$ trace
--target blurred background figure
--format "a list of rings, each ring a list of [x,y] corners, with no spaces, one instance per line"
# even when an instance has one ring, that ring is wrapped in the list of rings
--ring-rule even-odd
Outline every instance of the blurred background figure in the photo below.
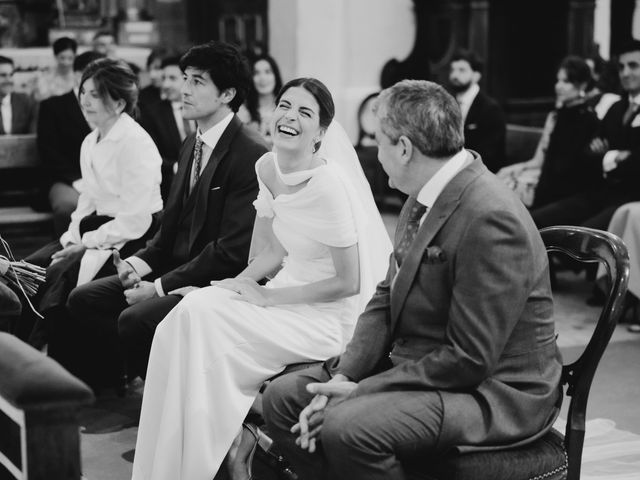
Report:
[[[162,177],[161,190],[162,198],[166,202],[171,184],[177,169],[177,163],[182,142],[188,135],[195,131],[195,123],[184,118],[182,114],[182,95],[181,90],[183,82],[183,74],[179,66],[180,56],[165,57],[161,62],[161,89],[160,94],[155,102],[140,103],[140,123],[153,139],[162,157]]]
[[[282,85],[282,81],[279,69],[277,64],[273,58],[265,54],[261,54],[250,59],[252,68],[253,81],[250,87],[246,102],[239,110],[238,115],[242,122],[254,128],[259,132],[270,147],[273,145],[270,128],[272,114],[275,108],[275,99]]]
[[[163,55],[161,49],[153,49],[147,58],[146,67],[149,80],[149,84],[140,90],[139,101],[139,106],[159,101],[161,98],[161,92],[163,72],[162,67],[162,59]]]
[[[14,88],[13,76],[15,68],[13,60],[4,56],[0,56],[0,134],[23,134],[35,132],[37,112],[37,105],[31,97],[23,93],[13,92]]]
[[[600,55],[596,54],[584,59],[591,70],[592,80],[592,88],[586,93],[589,98],[589,102],[593,107],[599,119],[603,118],[611,106],[620,99],[621,88],[617,68],[615,62],[604,60]]]
[[[74,84],[73,89],[64,94],[45,99],[40,105],[37,127],[37,140],[38,152],[46,173],[48,200],[54,216],[54,228],[57,236],[63,235],[69,225],[71,213],[76,209],[80,190],[80,149],[83,141],[91,130],[81,110],[78,100],[78,87],[84,70],[92,61],[104,56],[94,51],[87,51],[77,56],[73,62]]]
[[[40,101],[52,96],[62,95],[72,90],[75,85],[75,79],[73,67],[77,49],[77,43],[74,39],[67,37],[61,37],[54,42],[52,46],[55,59],[55,64],[54,68],[39,76],[33,93],[35,101]]]
[[[497,175],[516,191],[527,206],[535,209],[564,198],[578,194],[585,194],[600,183],[602,178],[598,169],[591,168],[586,162],[586,150],[598,127],[598,119],[585,93],[591,83],[591,71],[585,60],[576,56],[569,56],[562,61],[557,72],[557,80],[555,85],[556,103],[555,108],[547,117],[543,133],[533,159],[502,168]]]
[[[495,173],[505,164],[505,152],[506,122],[504,113],[496,101],[481,91],[479,84],[482,74],[483,65],[481,60],[472,52],[465,50],[458,50],[452,57],[450,62],[449,81],[450,87],[461,108],[464,127],[465,148],[473,150],[480,154],[483,162],[489,170]]]
[[[95,33],[93,40],[93,50],[109,58],[117,59],[117,47],[114,34],[106,30],[102,30]]]

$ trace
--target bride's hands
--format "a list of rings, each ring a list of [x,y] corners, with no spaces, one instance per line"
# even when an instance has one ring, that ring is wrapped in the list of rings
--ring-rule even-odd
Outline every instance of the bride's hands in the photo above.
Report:
[[[226,279],[221,281],[212,281],[211,285],[230,290],[235,292],[239,295],[233,299],[247,302],[259,306],[266,306],[270,305],[269,293],[267,289],[259,285],[253,279],[241,278]]]

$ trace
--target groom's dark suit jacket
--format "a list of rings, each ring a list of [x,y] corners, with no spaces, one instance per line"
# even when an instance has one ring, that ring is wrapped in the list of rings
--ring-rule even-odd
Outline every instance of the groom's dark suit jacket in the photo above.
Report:
[[[354,335],[336,369],[358,383],[354,397],[389,391],[431,390],[440,392],[444,407],[439,447],[497,446],[531,440],[550,427],[556,417],[561,363],[554,332],[553,308],[546,251],[537,229],[523,204],[491,174],[477,156],[445,188],[430,210],[400,269],[392,255],[386,279],[378,285],[377,291],[358,321]],[[410,197],[402,211],[396,235],[396,245],[405,229],[408,213],[416,201]]]
[[[464,125],[465,148],[478,152],[489,170],[495,173],[505,165],[506,120],[503,111],[496,101],[481,90],[476,96],[469,109]]]
[[[252,203],[257,195],[258,188],[254,164],[267,149],[259,135],[241,124],[240,120],[235,115],[215,147],[193,193],[188,194],[195,134],[186,138],[180,153],[179,166],[164,211],[161,228],[145,248],[135,254],[152,267],[154,278],[160,276],[165,293],[183,286],[207,286],[211,280],[222,279],[234,276],[246,266],[255,210]]]

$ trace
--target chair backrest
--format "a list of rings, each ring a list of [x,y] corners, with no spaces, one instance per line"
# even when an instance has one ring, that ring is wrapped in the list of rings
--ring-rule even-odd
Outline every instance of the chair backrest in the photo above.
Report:
[[[629,258],[626,246],[619,237],[608,232],[576,226],[553,226],[540,231],[548,252],[560,252],[578,261],[589,263],[600,262],[604,267],[608,276],[606,301],[594,331],[585,349],[577,360],[563,367],[562,384],[567,386],[567,395],[571,397],[565,433],[565,446],[567,451],[569,466],[568,479],[579,479],[580,469],[585,430],[586,407],[590,388],[595,371],[607,346],[623,310],[629,275]]]

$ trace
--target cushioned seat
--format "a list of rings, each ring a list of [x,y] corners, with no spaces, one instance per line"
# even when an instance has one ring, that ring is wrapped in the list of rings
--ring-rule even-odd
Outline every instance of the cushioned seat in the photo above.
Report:
[[[555,480],[566,479],[568,463],[563,441],[563,436],[558,432],[553,430],[531,445],[511,450],[469,453],[461,455],[453,453],[442,458],[421,460],[414,464],[406,463],[407,477],[412,480],[477,480],[480,471],[483,478],[495,480],[529,480],[536,479]],[[434,465],[429,474],[423,473],[426,465]]]

